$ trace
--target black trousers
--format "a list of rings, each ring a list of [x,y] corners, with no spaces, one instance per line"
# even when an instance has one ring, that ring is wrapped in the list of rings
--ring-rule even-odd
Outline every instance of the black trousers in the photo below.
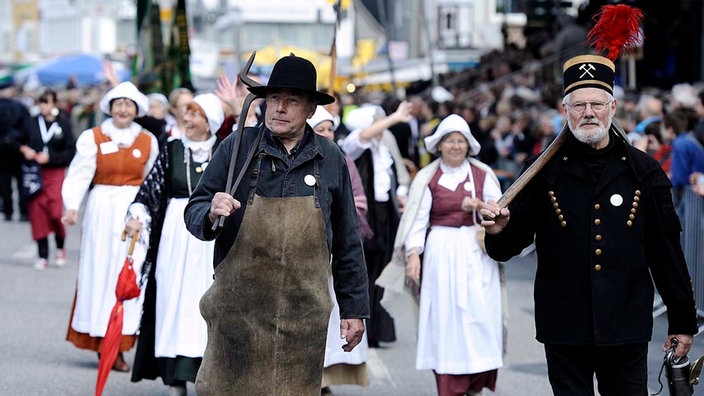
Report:
[[[11,217],[14,211],[13,198],[13,191],[12,180],[15,179],[18,187],[21,182],[21,160],[18,156],[7,153],[4,149],[0,152],[5,158],[0,159],[0,198],[2,201],[2,211],[6,217]],[[27,203],[27,199],[18,191],[17,195],[19,200],[19,208],[22,215],[28,215]]]
[[[370,317],[367,321],[367,335],[370,345],[380,342],[392,342],[396,340],[394,320],[383,307],[380,302],[383,297],[384,289],[376,285],[375,282],[391,258],[394,240],[398,224],[398,216],[394,214],[395,210],[392,201],[386,202],[375,202],[369,206],[369,210],[375,210],[375,215],[370,225],[374,232],[373,240],[365,242],[364,249],[369,285]]]
[[[594,375],[596,375],[598,390],[601,396],[647,396],[647,363],[648,343],[637,343],[618,346],[581,346],[546,344],[545,348],[549,379],[555,396],[594,396]]]

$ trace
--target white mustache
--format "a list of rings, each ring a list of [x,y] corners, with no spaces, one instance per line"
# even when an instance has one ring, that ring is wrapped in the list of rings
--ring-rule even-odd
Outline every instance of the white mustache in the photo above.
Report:
[[[592,125],[602,126],[600,122],[598,120],[594,119],[589,119],[591,120],[586,120],[583,122],[579,124],[579,126]]]

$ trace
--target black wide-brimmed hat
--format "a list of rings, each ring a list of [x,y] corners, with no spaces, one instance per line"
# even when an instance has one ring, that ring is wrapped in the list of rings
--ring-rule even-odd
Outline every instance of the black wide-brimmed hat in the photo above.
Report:
[[[262,86],[248,87],[248,90],[259,97],[265,97],[266,93],[275,89],[288,89],[304,91],[311,94],[315,97],[317,104],[323,105],[335,102],[334,97],[318,90],[316,86],[317,74],[315,67],[309,60],[291,54],[278,60],[274,66],[270,77],[266,86]]]

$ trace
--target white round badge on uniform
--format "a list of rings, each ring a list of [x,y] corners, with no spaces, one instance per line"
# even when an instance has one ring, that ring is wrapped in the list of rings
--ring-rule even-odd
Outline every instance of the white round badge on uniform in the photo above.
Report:
[[[617,194],[613,194],[610,198],[610,202],[613,206],[617,207],[621,205],[623,202],[623,198],[621,195]]]
[[[134,149],[132,152],[133,157],[138,158],[139,158],[143,155],[142,154],[141,150],[138,149]]]
[[[315,177],[312,175],[309,174],[304,177],[304,181],[306,185],[310,186],[314,186],[316,182]]]
[[[465,191],[471,191],[472,187],[472,184],[468,181],[466,182],[465,182],[463,186]]]

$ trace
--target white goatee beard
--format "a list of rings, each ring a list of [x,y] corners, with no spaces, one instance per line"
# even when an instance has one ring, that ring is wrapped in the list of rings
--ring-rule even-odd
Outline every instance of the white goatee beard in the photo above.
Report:
[[[608,126],[604,126],[597,118],[596,122],[600,125],[596,132],[588,132],[583,129],[578,127],[576,129],[572,124],[571,126],[572,122],[568,122],[570,129],[577,140],[584,144],[590,145],[594,145],[602,141],[608,134],[609,128],[610,130],[611,121],[608,122]]]

